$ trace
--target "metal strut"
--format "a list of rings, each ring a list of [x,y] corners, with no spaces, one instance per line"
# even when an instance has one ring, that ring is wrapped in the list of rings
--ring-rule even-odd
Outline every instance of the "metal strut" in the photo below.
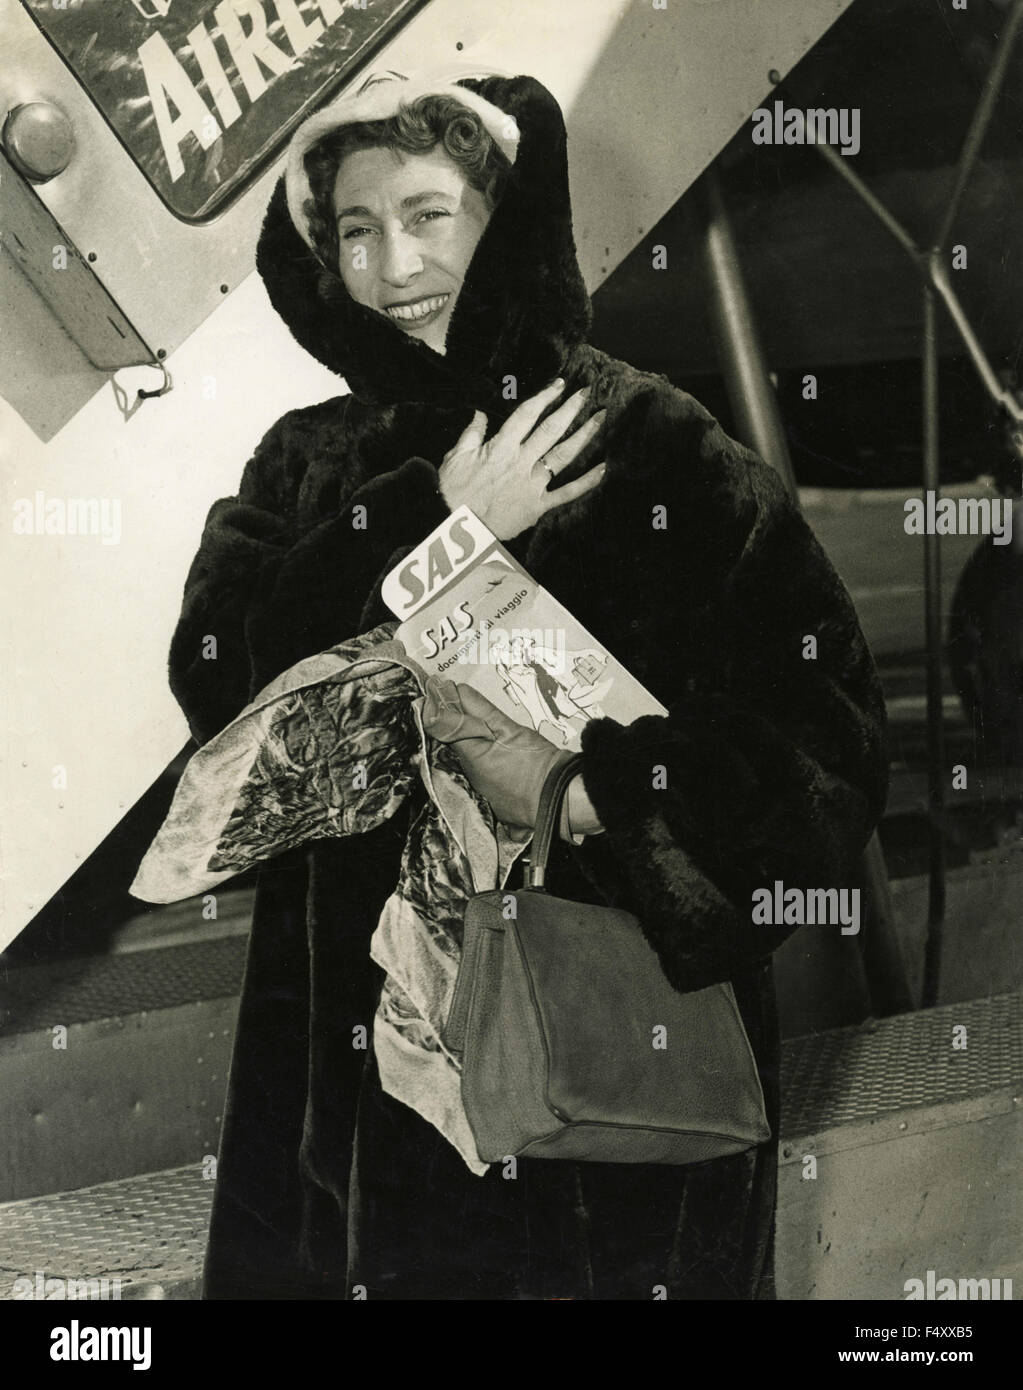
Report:
[[[716,170],[712,167],[704,176],[705,206],[704,248],[711,281],[710,304],[721,363],[734,414],[736,434],[779,472],[797,508],[800,504],[793,466],[775,393],[770,380],[728,210]],[[895,928],[895,916],[883,851],[875,830],[863,856],[861,868],[866,891],[867,929],[862,939],[864,972],[869,990],[871,1013],[880,1016],[911,1011],[913,1002]]]
[[[1013,0],[988,76],[960,151],[953,187],[929,248],[921,248],[875,194],[831,146],[814,142],[820,154],[859,197],[907,254],[923,282],[921,358],[922,378],[923,491],[940,494],[940,455],[938,429],[937,299],[941,300],[990,398],[1016,425],[1023,421],[1023,405],[997,376],[949,280],[942,258],[1005,79],[1012,49],[1023,22],[1023,0]],[[924,533],[925,638],[926,642],[929,836],[928,928],[925,951],[921,1007],[935,1006],[940,988],[946,893],[945,845],[942,829],[944,805],[944,739],[942,689],[943,626],[939,537]]]

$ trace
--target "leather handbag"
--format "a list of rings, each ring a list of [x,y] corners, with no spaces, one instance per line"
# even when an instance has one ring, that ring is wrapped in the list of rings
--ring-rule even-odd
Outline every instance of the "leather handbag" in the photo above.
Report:
[[[622,1163],[695,1164],[745,1150],[771,1137],[758,1072],[730,983],[681,994],[669,984],[635,917],[624,910],[554,898],[543,888],[547,859],[562,799],[583,758],[576,753],[551,769],[542,791],[524,888],[515,892],[499,889],[477,894],[466,905],[462,955],[450,1012],[442,1034],[445,1045],[461,1063],[462,1100],[482,1161],[501,1162],[512,1156]]]

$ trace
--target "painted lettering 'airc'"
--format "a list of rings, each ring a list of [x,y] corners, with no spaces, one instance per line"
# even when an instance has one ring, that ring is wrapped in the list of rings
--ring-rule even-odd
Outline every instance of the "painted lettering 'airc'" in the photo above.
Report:
[[[187,36],[199,72],[191,73],[158,30],[140,45],[138,54],[171,180],[176,182],[186,172],[181,146],[190,134],[205,151],[242,115],[242,108],[216,42],[219,35],[250,105],[261,98],[276,79],[293,69],[295,60],[321,39],[326,29],[343,17],[342,0],[316,0],[319,15],[306,18],[299,10],[298,0],[221,0],[214,11],[212,23],[200,23]],[[287,48],[270,36],[275,22],[280,25]],[[200,80],[205,86],[216,109],[216,115],[197,87]]]

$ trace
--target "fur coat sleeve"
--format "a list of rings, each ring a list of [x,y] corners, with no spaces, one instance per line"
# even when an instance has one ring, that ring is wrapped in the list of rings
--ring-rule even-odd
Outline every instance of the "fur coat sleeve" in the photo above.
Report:
[[[297,661],[361,633],[374,621],[363,611],[399,551],[420,541],[449,514],[439,490],[437,468],[416,456],[355,486],[343,505],[323,520],[302,524],[296,502],[311,450],[318,446],[327,409],[337,412],[343,403],[336,400],[314,410],[302,409],[285,414],[265,435],[245,469],[237,496],[215,502],[208,516],[199,549],[187,576],[183,606],[170,650],[170,685],[198,742],[204,743],[225,726],[264,684]],[[365,506],[365,525],[356,525],[355,506]]]
[[[848,593],[775,472],[734,441],[692,397],[671,390],[643,409],[644,465],[631,471],[617,500],[609,489],[606,525],[646,536],[636,557],[641,568],[658,574],[663,593],[647,598],[649,679],[669,709],[668,717],[644,716],[627,727],[605,718],[585,727],[583,782],[606,831],[579,851],[587,874],[636,912],[669,980],[684,991],[727,979],[771,952],[796,928],[752,922],[752,892],[780,881],[798,888],[847,886],[886,801],[888,771],[883,694]],[[651,516],[659,505],[664,531],[651,529]]]

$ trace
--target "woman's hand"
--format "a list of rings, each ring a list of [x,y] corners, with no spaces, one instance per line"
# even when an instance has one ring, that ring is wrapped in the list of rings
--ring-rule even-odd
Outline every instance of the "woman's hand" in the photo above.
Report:
[[[606,471],[603,462],[553,492],[548,491],[549,482],[569,465],[599,431],[607,411],[599,411],[574,434],[561,438],[584,404],[589,388],[575,393],[539,425],[539,418],[565,387],[560,378],[549,387],[521,403],[489,441],[484,442],[488,417],[479,410],[439,467],[440,491],[451,511],[464,504],[501,540],[510,540],[533,525],[546,512],[580,496],[598,484]]]
[[[470,784],[487,800],[499,820],[507,825],[534,827],[544,779],[555,764],[565,761],[569,755],[553,746],[543,736],[509,718],[485,696],[469,685],[431,677],[426,682],[426,700],[421,711],[425,731],[437,740],[452,744]]]

